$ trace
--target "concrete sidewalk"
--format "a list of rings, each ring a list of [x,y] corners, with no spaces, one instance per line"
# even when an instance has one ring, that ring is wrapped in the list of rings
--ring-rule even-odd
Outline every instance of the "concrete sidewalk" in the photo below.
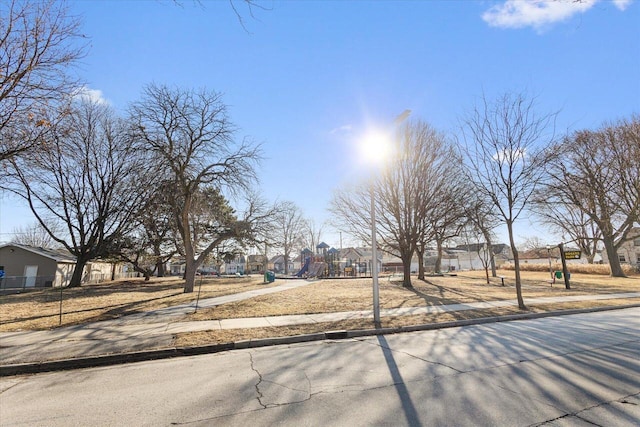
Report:
[[[352,319],[373,318],[372,310],[344,312],[248,318],[202,321],[174,322],[175,316],[193,312],[193,307],[189,305],[164,309],[111,321],[100,322],[46,331],[32,331],[0,333],[0,366],[21,363],[32,363],[147,350],[162,348],[171,348],[174,335],[178,333],[212,330],[286,326],[338,321]],[[413,315],[502,307],[517,306],[517,300],[497,301],[422,307],[409,307],[381,310],[381,317]],[[562,302],[587,301],[628,298],[640,298],[640,292],[630,293],[568,296],[526,299],[528,304],[548,304]],[[280,287],[267,288],[229,296],[228,302],[306,285],[307,281],[292,281]],[[208,307],[222,304],[224,297],[207,300]]]

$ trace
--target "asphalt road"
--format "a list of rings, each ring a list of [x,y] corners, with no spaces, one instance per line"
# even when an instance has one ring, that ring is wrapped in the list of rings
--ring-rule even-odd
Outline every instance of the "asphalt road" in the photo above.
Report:
[[[629,426],[640,425],[640,308],[393,335],[262,348],[109,367],[0,379],[0,425],[5,426],[124,426],[128,425],[245,426],[301,425],[362,426],[376,425],[473,426]]]

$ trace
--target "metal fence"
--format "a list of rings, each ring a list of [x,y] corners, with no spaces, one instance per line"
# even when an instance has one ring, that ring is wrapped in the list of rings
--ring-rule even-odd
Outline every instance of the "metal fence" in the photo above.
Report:
[[[24,290],[48,288],[55,286],[67,286],[71,279],[71,275],[57,278],[58,282],[56,282],[56,276],[5,276],[0,279],[0,290]],[[94,273],[83,278],[82,284],[93,284],[111,281],[111,274]],[[115,280],[122,279],[141,277],[140,273],[134,272],[128,272],[115,275]]]
[[[32,277],[24,276],[4,276],[0,281],[0,289],[9,289],[14,290],[52,287],[55,280],[55,276],[30,276]]]

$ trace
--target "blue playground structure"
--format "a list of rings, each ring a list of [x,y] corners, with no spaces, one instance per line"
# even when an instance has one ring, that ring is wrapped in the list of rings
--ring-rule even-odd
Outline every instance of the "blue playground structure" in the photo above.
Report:
[[[301,277],[308,271],[311,260],[311,257],[306,257],[305,260],[305,262],[303,266],[298,273],[295,274],[295,276],[300,278]]]

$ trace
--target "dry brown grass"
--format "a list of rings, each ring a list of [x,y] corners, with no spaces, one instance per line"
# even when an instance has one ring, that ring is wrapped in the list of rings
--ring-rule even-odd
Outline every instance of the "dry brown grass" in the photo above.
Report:
[[[227,304],[211,309],[200,309],[197,314],[188,316],[186,320],[218,319],[363,310],[371,309],[371,279],[324,280],[299,288]],[[63,326],[117,318],[122,316],[194,301],[198,293],[186,294],[182,292],[183,281],[176,279],[157,279],[149,282],[133,280],[101,284],[63,290]],[[424,282],[413,279],[414,289],[406,289],[386,277],[380,279],[380,300],[382,308],[412,307],[510,299],[515,299],[514,271],[499,271],[505,277],[505,286],[500,286],[500,279],[492,279],[488,286],[481,271],[472,271],[455,276],[430,277]],[[0,296],[0,331],[32,330],[58,327],[60,291],[56,289]],[[640,292],[640,276],[621,278],[576,274],[572,274],[572,290],[566,290],[562,281],[550,287],[548,272],[524,272],[523,277],[524,299],[535,297],[626,292]],[[203,299],[277,285],[282,282],[278,281],[270,285],[263,285],[261,276],[250,278],[204,279],[200,298]],[[429,318],[415,319],[408,317],[408,322],[429,321]],[[384,322],[405,322],[392,317]],[[334,327],[339,329],[342,323]]]
[[[242,340],[291,336],[295,335],[319,333],[334,330],[350,330],[373,329],[375,326],[372,319],[355,319],[332,322],[328,322],[280,327],[273,327],[191,332],[177,334],[174,340],[174,345],[178,347],[187,347],[212,344],[223,344]],[[408,316],[386,317],[381,318],[381,328],[391,328],[427,324],[435,324],[455,321],[524,313],[516,307],[501,307],[503,308],[482,309]],[[604,301],[587,301],[538,305],[531,305],[526,312],[535,313],[552,311],[624,305],[640,301],[636,298],[633,302],[628,299],[613,299]]]
[[[570,272],[577,273],[605,275],[610,275],[611,271],[608,264],[577,264],[569,263],[568,266]],[[549,272],[549,265],[544,263],[533,263],[531,264],[522,262],[520,266],[521,271],[528,271]],[[627,275],[632,275],[637,274],[636,268],[634,266],[627,264],[621,265],[623,272]],[[562,271],[562,263],[553,263],[551,268],[555,271]],[[506,270],[513,270],[514,268],[513,264],[507,263],[501,267]]]
[[[253,317],[366,310],[371,308],[371,279],[337,279],[320,281],[304,287],[227,304],[213,308],[201,310],[197,313],[189,316],[189,320],[212,320],[247,317]],[[382,308],[414,307],[512,299],[516,299],[514,271],[499,271],[500,275],[505,276],[505,286],[501,286],[501,279],[491,278],[491,283],[487,286],[483,271],[474,271],[463,273],[457,276],[428,277],[425,282],[413,279],[413,289],[407,289],[386,278],[380,279],[380,303]],[[622,278],[615,278],[575,274],[571,278],[572,289],[566,290],[562,280],[551,286],[549,282],[549,273],[535,272],[526,272],[523,276],[523,295],[526,303],[527,298],[552,296],[630,292],[640,291],[640,277]]]
[[[119,281],[84,286],[79,288],[62,288],[62,326],[66,326],[116,318],[126,315],[192,302],[196,299],[200,280],[197,279],[195,292],[187,294],[183,292],[184,281],[176,278],[163,278],[146,282],[142,279]],[[0,296],[0,331],[49,329],[59,326],[60,299],[61,295],[60,289],[48,289],[17,294]],[[200,295],[200,299],[216,297],[265,287],[260,276],[247,278],[203,278]]]

